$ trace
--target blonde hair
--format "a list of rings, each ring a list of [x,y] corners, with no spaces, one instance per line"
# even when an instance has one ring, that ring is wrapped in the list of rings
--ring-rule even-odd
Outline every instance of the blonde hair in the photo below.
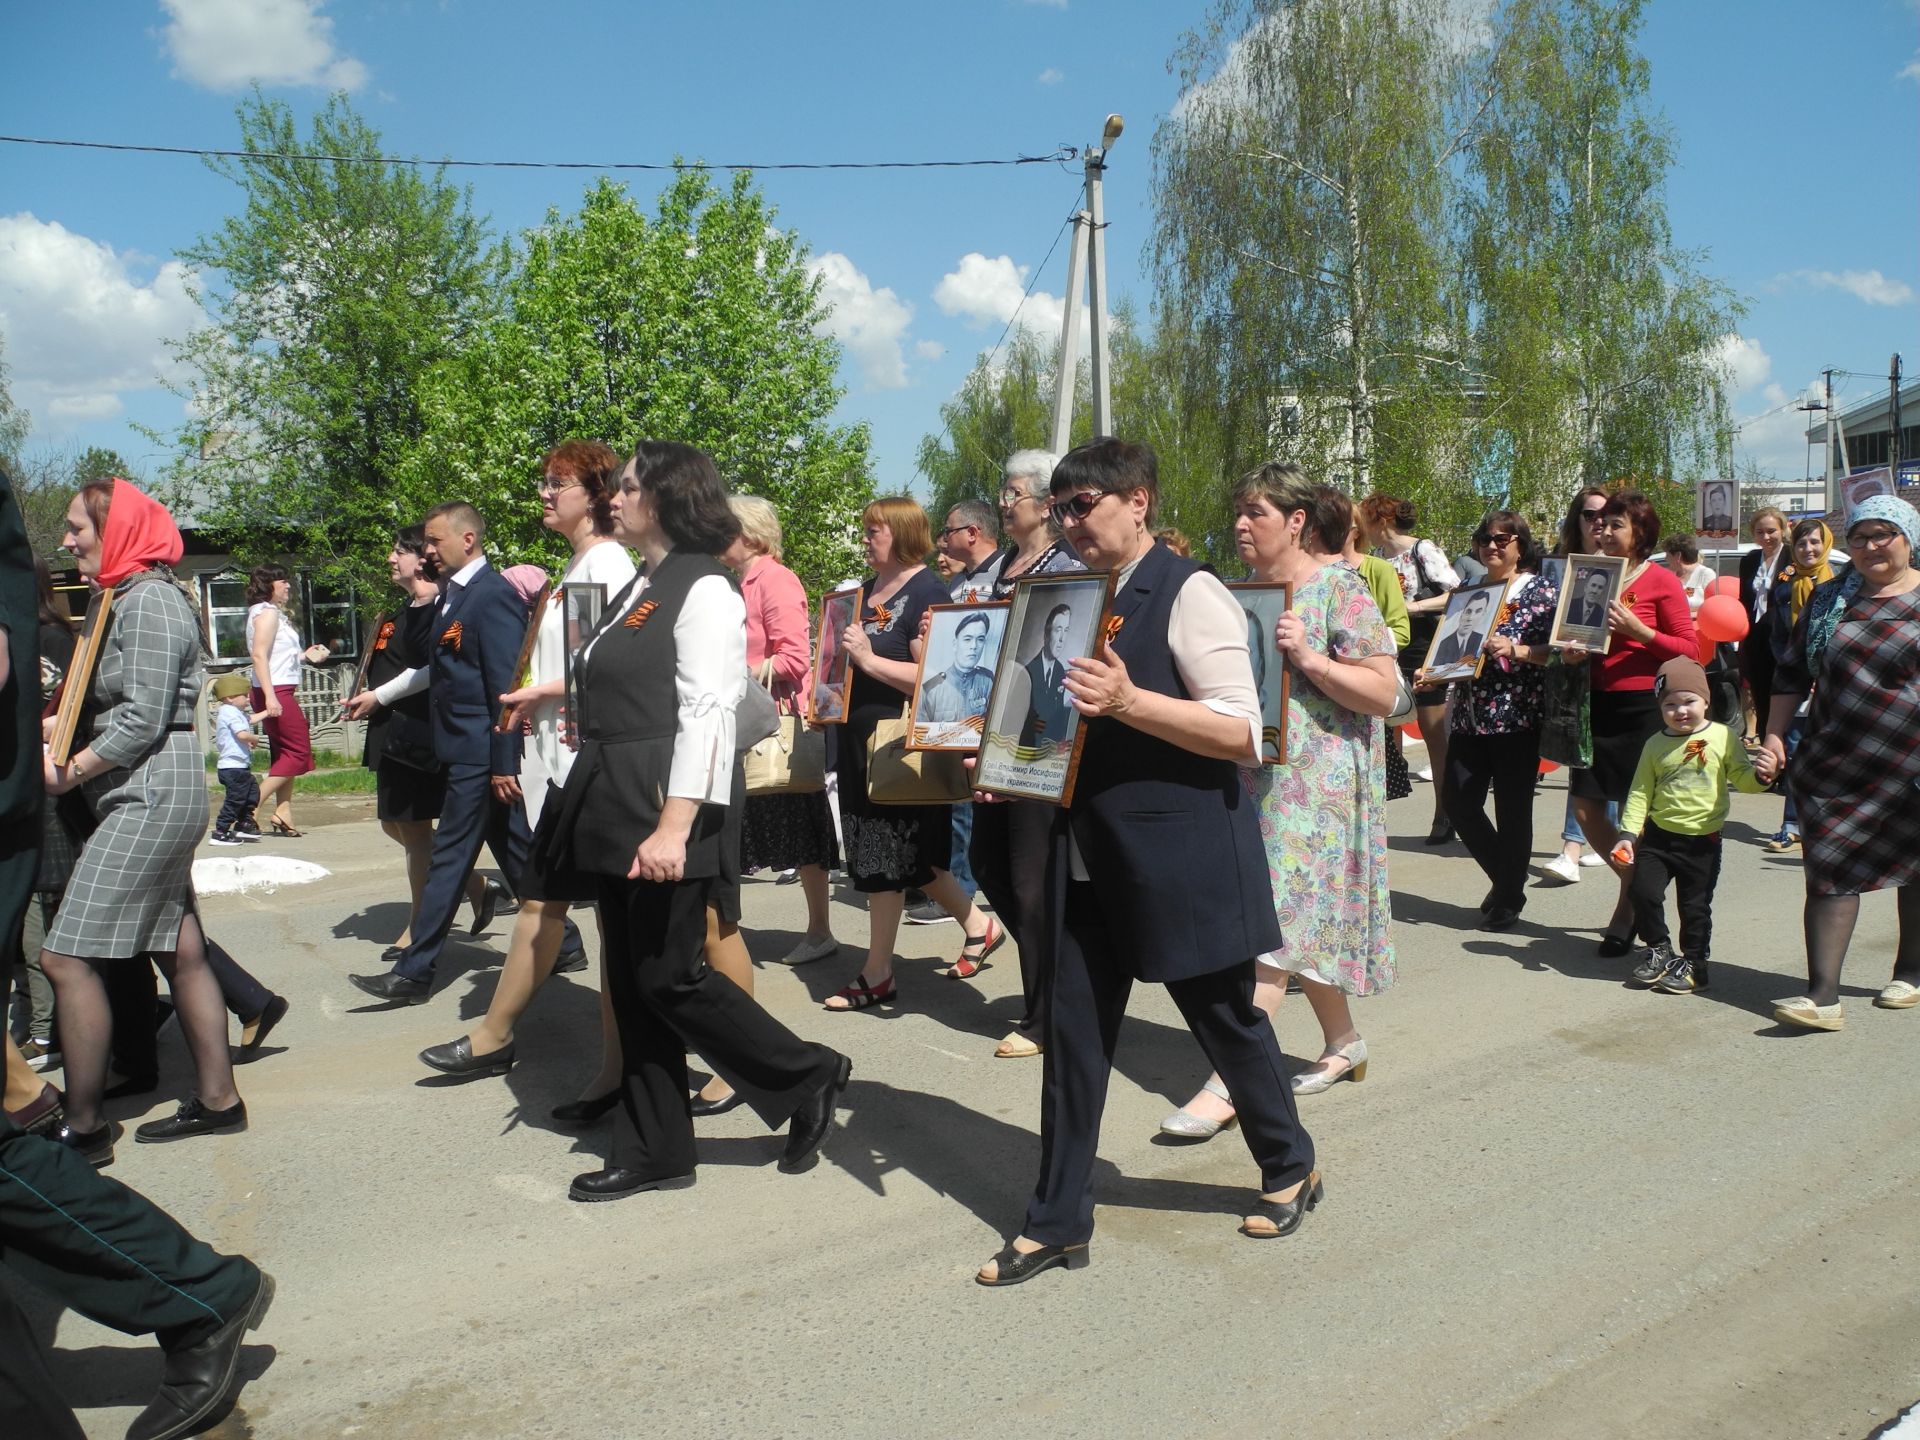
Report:
[[[778,512],[772,504],[762,497],[749,495],[730,495],[727,503],[740,525],[742,534],[750,547],[758,553],[767,555],[777,561],[781,560],[783,536]]]
[[[876,499],[866,507],[862,517],[862,526],[877,524],[886,526],[892,538],[892,554],[896,564],[907,566],[922,563],[932,550],[932,527],[925,510],[912,498],[896,496]]]

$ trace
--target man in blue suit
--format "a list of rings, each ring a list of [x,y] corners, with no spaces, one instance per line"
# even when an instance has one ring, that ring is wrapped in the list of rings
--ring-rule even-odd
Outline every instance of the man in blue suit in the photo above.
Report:
[[[425,552],[447,578],[433,629],[433,651],[429,667],[408,683],[413,690],[427,684],[436,755],[448,770],[445,797],[411,941],[387,974],[349,976],[357,988],[382,1000],[421,1004],[429,994],[434,969],[483,840],[506,877],[519,876],[531,842],[520,791],[521,735],[499,732],[500,695],[517,688],[516,665],[528,622],[526,604],[483,555],[484,520],[470,504],[455,501],[436,506],[424,519]],[[582,948],[578,932],[569,919],[562,954]]]
[[[1063,689],[1067,671],[1064,653],[1072,621],[1071,607],[1060,603],[1050,611],[1045,622],[1042,651],[1025,664],[1030,686],[1029,710],[1020,732],[1018,745],[1031,748],[1044,740],[1059,744],[1068,740],[1075,712]]]

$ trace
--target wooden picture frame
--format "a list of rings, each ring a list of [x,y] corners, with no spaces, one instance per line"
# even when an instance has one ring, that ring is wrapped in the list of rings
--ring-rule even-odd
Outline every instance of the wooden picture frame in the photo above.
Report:
[[[859,621],[865,606],[866,586],[861,586],[831,592],[821,598],[820,617],[813,664],[809,679],[806,714],[809,723],[818,726],[846,723],[850,695],[851,659],[842,638],[846,629]]]
[[[391,611],[378,612],[373,622],[371,641],[363,646],[353,681],[343,704],[349,703],[365,690],[370,661],[375,653],[384,648],[393,635],[397,622]]]
[[[1458,587],[1448,595],[1448,601],[1422,664],[1421,685],[1436,685],[1477,678],[1485,662],[1484,643],[1500,620],[1511,583],[1511,579]]]
[[[581,649],[594,635],[604,614],[608,598],[606,585],[598,582],[565,582],[551,588],[558,591],[562,608],[563,656],[563,683],[570,728],[576,737],[584,735],[587,722],[582,694],[579,687],[577,658]]]
[[[48,746],[49,756],[56,765],[65,766],[71,759],[79,726],[111,621],[115,593],[110,589],[99,589],[91,595],[86,613],[76,637],[73,655],[62,682],[61,696]]]
[[[1738,538],[1740,519],[1739,482],[1730,476],[1696,481],[1694,516],[1696,535],[1709,538]]]
[[[1290,669],[1275,645],[1275,630],[1279,618],[1292,608],[1293,585],[1288,582],[1235,582],[1226,586],[1247,616],[1250,658],[1262,715],[1261,764],[1271,766],[1286,765],[1288,758],[1287,710],[1290,693]]]
[[[1564,556],[1566,569],[1557,602],[1548,644],[1555,649],[1575,644],[1598,654],[1607,654],[1613,635],[1606,625],[1607,606],[1620,597],[1628,564],[1627,558],[1597,554]],[[1597,587],[1604,584],[1604,593]]]
[[[1110,571],[1082,571],[1021,578],[1015,585],[974,773],[974,788],[997,795],[1069,805],[1085,737],[1084,721],[1061,687],[1066,659],[1094,655],[1109,633],[1114,577]]]
[[[552,582],[545,587],[531,609],[529,622],[512,672],[515,678],[515,688],[523,689],[533,684],[532,669],[532,657],[547,608],[560,582]]]
[[[976,753],[984,731],[986,712],[1011,609],[1010,602],[930,606],[927,611],[928,628],[916,674],[906,749]]]

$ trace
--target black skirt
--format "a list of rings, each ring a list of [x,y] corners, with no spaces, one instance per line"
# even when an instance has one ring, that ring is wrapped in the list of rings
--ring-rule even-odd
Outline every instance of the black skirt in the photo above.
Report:
[[[527,858],[514,882],[515,893],[523,900],[579,903],[592,902],[600,892],[594,878],[556,863],[554,858],[557,848],[553,843],[562,816],[561,788],[549,781],[542,806],[540,822],[534,833],[534,842],[529,845]]]
[[[1658,702],[1651,690],[1593,691],[1590,697],[1592,765],[1570,771],[1569,790],[1576,796],[1619,803],[1626,801],[1645,742],[1662,727]]]
[[[838,846],[833,821],[824,790],[811,793],[757,795],[746,798],[741,862],[743,870],[769,869],[779,871],[815,864],[831,870],[838,864]]]
[[[401,823],[432,822],[439,818],[443,808],[446,782],[444,773],[433,773],[386,758],[379,761],[376,770],[376,815],[382,821]]]

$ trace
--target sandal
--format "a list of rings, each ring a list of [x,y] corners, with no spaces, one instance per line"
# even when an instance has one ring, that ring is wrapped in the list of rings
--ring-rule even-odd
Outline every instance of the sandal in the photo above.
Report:
[[[1292,1200],[1283,1202],[1257,1199],[1247,1212],[1247,1218],[1263,1218],[1275,1226],[1272,1230],[1248,1228],[1244,1219],[1239,1229],[1241,1234],[1251,1239],[1266,1240],[1288,1237],[1300,1229],[1306,1213],[1314,1209],[1323,1197],[1323,1188],[1319,1171],[1311,1173]]]
[[[949,966],[939,972],[944,978],[963,980],[970,979],[988,967],[986,958],[1005,943],[1005,931],[989,916],[989,930],[980,937],[968,939],[963,944],[961,956]]]
[[[291,838],[300,838],[303,832],[276,818],[270,821],[270,827],[273,833],[280,836]]]
[[[857,974],[850,983],[834,993],[829,999],[838,999],[848,1002],[843,1006],[828,1006],[823,1003],[823,1007],[831,1012],[864,1010],[892,1000],[896,997],[897,986],[895,977],[891,975],[877,986],[871,985]]]

